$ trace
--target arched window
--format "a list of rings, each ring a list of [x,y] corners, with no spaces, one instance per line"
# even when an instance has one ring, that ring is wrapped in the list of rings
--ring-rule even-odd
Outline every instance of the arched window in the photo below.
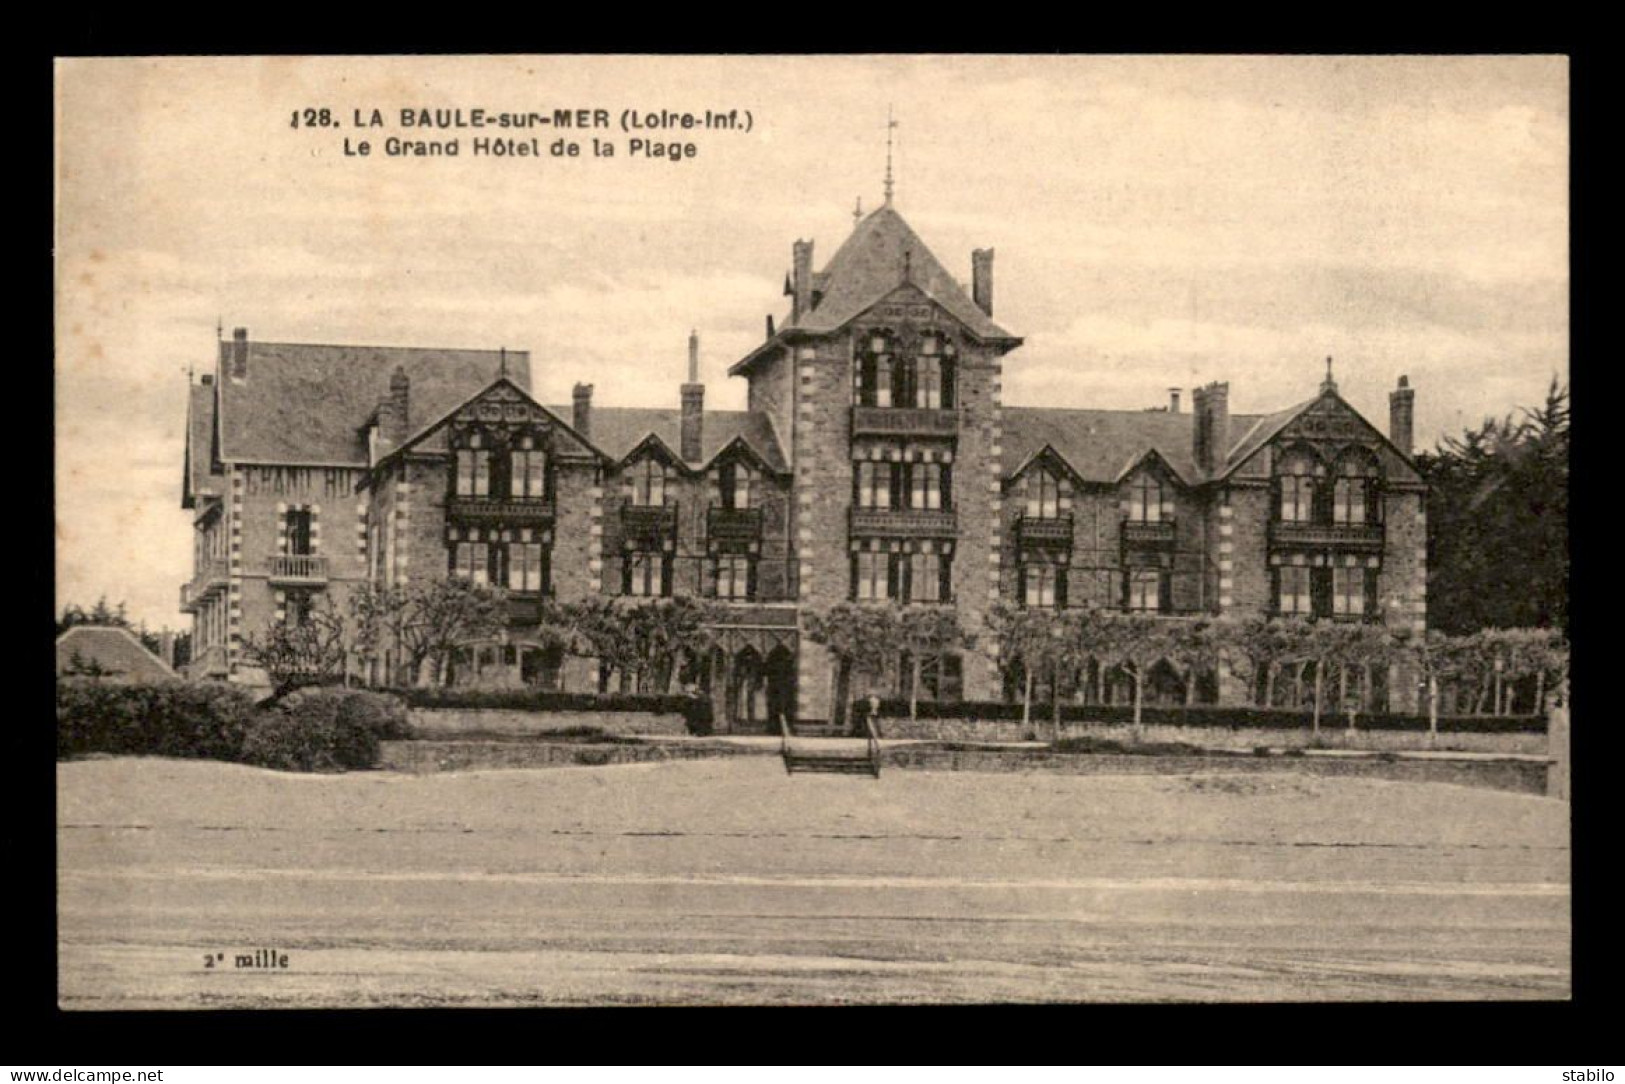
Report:
[[[1379,469],[1373,459],[1362,450],[1356,450],[1344,456],[1337,464],[1333,492],[1333,522],[1340,524],[1358,525],[1377,522],[1377,493]]]
[[[1289,452],[1280,458],[1276,479],[1279,495],[1277,512],[1279,521],[1290,523],[1309,523],[1316,518],[1315,511],[1318,476],[1324,470],[1312,455],[1300,449]]]
[[[1163,487],[1159,479],[1149,471],[1143,471],[1130,483],[1129,521],[1141,523],[1156,523],[1162,520]]]

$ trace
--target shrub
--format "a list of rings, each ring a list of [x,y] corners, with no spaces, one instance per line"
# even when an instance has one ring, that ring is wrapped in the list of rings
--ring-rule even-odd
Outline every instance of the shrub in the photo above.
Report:
[[[640,712],[682,715],[689,732],[700,736],[712,733],[711,701],[703,696],[684,695],[563,693],[528,688],[492,690],[432,687],[388,690],[412,709],[499,709],[544,712]]]
[[[325,772],[372,768],[377,765],[380,741],[403,738],[408,734],[405,707],[396,697],[349,689],[314,688],[294,692],[257,716],[243,743],[243,759],[249,763],[281,770]]]
[[[102,753],[238,760],[253,712],[251,697],[240,688],[219,683],[191,683],[115,684],[83,679],[65,679],[57,681],[57,755],[63,757]]]

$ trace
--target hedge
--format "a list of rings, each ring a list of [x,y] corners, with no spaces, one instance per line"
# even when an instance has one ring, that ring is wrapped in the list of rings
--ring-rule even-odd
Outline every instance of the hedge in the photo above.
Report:
[[[429,688],[395,688],[388,691],[402,700],[408,707],[420,709],[491,709],[565,713],[626,712],[682,715],[691,734],[706,735],[712,732],[712,711],[710,699],[701,696],[681,695],[563,693],[533,689],[472,689],[433,687]]]
[[[1148,706],[1142,706],[1142,722],[1147,725],[1184,727],[1250,728],[1283,730],[1310,729],[1313,724],[1312,712],[1241,706],[1194,705],[1190,706]],[[918,718],[976,721],[1021,721],[1024,704],[998,701],[957,701],[943,702],[920,700],[917,706]],[[1541,716],[1472,716],[1440,716],[1437,729],[1442,733],[1546,733],[1546,719]],[[1085,705],[1062,703],[1061,721],[1073,723],[1132,724],[1133,705]],[[1361,712],[1356,719],[1356,729],[1425,732],[1430,728],[1427,715]],[[911,715],[907,699],[883,699],[879,709],[881,718],[902,718]],[[1036,726],[1048,723],[1054,718],[1052,703],[1033,702],[1029,721]],[[1347,714],[1328,710],[1321,714],[1321,729],[1340,729],[1346,727]],[[868,700],[857,700],[851,705],[856,719],[868,713]]]
[[[243,742],[243,759],[248,763],[281,770],[326,772],[376,767],[380,742],[409,736],[405,705],[396,697],[358,690],[323,687],[294,692],[258,716]]]
[[[236,761],[292,770],[336,770],[376,766],[379,741],[407,736],[406,708],[397,698],[351,689],[321,688],[292,693],[273,706],[256,709],[251,696],[240,687],[217,683],[116,684],[89,679],[60,679],[57,684],[57,757],[93,754],[144,755]]]
[[[177,682],[125,684],[88,679],[63,678],[56,683],[57,756],[66,757],[98,753],[240,760],[243,742],[254,717],[253,698],[238,687],[215,683],[193,684]]]

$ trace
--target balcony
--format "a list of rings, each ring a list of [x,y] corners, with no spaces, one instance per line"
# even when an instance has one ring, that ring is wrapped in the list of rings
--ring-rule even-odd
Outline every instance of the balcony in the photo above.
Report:
[[[272,555],[268,561],[268,579],[273,583],[286,583],[303,585],[324,584],[328,581],[328,560],[326,556],[307,555]]]
[[[190,613],[215,592],[224,590],[228,583],[229,567],[226,557],[208,559],[197,567],[191,581],[180,586],[180,611]]]
[[[623,546],[634,549],[647,550],[662,550],[675,539],[677,520],[677,505],[642,506],[628,504],[621,507],[621,521]]]
[[[762,513],[760,508],[737,509],[720,507],[712,507],[707,510],[707,539],[714,543],[742,542],[753,543],[760,541],[762,534]]]
[[[509,592],[504,601],[507,613],[507,623],[510,627],[535,626],[541,621],[544,604],[544,595],[540,592],[515,592]]]
[[[1369,524],[1338,524],[1291,522],[1271,522],[1269,529],[1269,540],[1272,546],[1286,547],[1328,549],[1355,552],[1381,553],[1384,547],[1385,537],[1384,527],[1381,523]]]
[[[1124,520],[1122,526],[1122,541],[1125,546],[1169,548],[1174,546],[1176,538],[1176,522],[1171,517],[1157,521],[1142,521]]]
[[[958,412],[950,409],[854,406],[852,410],[851,427],[853,436],[873,435],[878,436],[955,436],[958,431]]]
[[[500,523],[512,525],[551,524],[555,515],[554,501],[550,498],[524,497],[515,498],[452,496],[447,499],[447,517],[453,519],[483,523]]]
[[[1071,547],[1073,540],[1073,517],[1070,512],[1056,516],[1048,517],[1035,517],[1022,514],[1017,521],[1018,544],[1023,547],[1033,545]]]
[[[957,533],[957,514],[952,510],[880,509],[852,508],[850,512],[850,530],[852,535],[921,538],[954,537]]]

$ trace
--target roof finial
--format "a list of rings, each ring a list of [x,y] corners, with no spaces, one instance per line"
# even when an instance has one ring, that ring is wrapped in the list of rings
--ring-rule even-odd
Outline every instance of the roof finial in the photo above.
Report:
[[[905,282],[911,282],[912,266],[912,249],[905,248],[903,254],[904,261],[903,268],[903,278]]]
[[[1332,367],[1333,363],[1333,358],[1329,355],[1326,359],[1326,376],[1321,386],[1321,390],[1323,394],[1327,392],[1337,392],[1337,385],[1333,377]]]
[[[853,213],[854,229],[856,229],[862,217],[862,204],[861,195],[858,195]]]
[[[897,128],[898,122],[893,118],[892,107],[888,104],[887,141],[887,158],[884,188],[885,205],[890,206],[893,199],[894,188],[893,167],[893,130]]]
[[[223,315],[217,315],[217,341],[223,340]]]
[[[500,368],[500,377],[504,379],[508,378],[508,365],[505,346],[500,348],[499,362]]]

